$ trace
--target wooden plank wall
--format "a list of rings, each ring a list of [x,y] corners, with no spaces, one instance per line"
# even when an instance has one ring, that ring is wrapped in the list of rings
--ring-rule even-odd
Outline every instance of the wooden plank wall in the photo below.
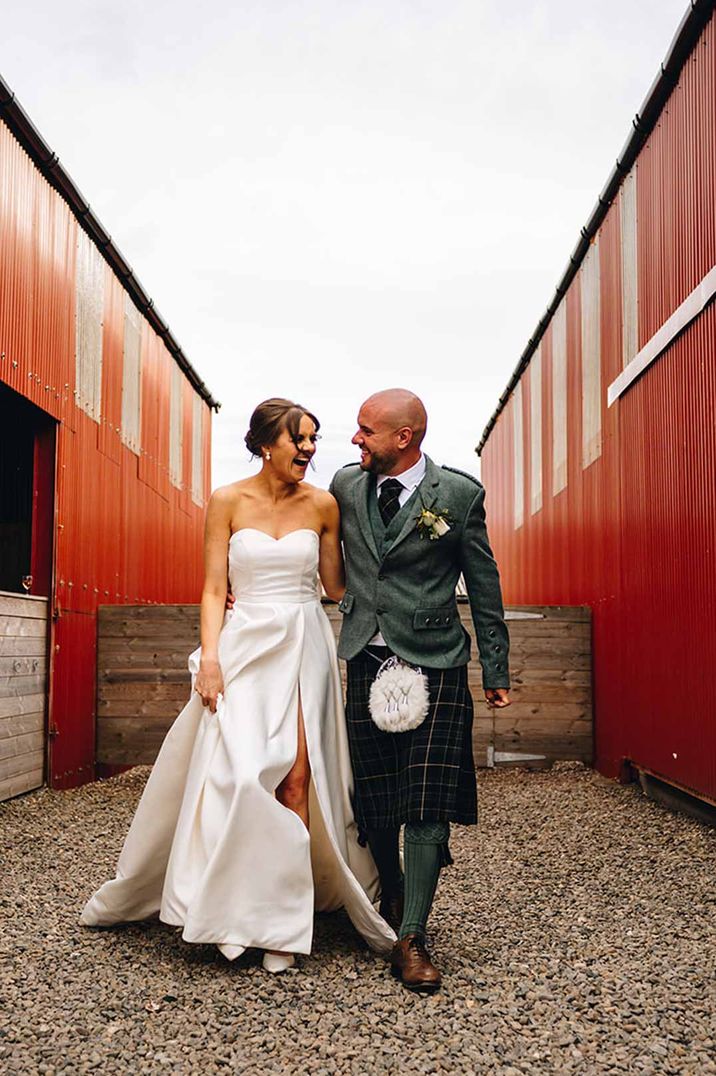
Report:
[[[488,709],[482,694],[479,663],[470,663],[469,679],[476,705],[475,748],[477,765],[502,764],[502,754],[533,754],[545,757],[528,764],[539,766],[558,760],[592,761],[591,650],[590,611],[581,607],[520,607],[507,610],[511,639],[512,706],[501,711]],[[199,641],[199,611],[196,605],[104,606],[99,609],[98,642],[97,762],[110,765],[151,763],[172,720],[187,702],[190,682],[186,659]],[[475,640],[467,602],[459,603],[464,626]],[[335,605],[327,604],[325,609],[337,633],[341,618]]]
[[[46,598],[21,596],[0,591],[0,801],[43,785],[46,740],[45,723],[47,688],[47,654],[48,602]]]
[[[593,761],[591,614],[589,607],[512,607],[506,611],[510,634],[511,706],[502,710],[490,709],[483,701],[476,709],[475,749],[478,765],[484,764],[491,744],[496,755],[517,753],[543,755],[545,763],[572,760],[591,765]],[[482,699],[479,667],[473,662],[470,666],[470,683],[475,700]],[[463,609],[463,620],[475,643],[474,632]]]

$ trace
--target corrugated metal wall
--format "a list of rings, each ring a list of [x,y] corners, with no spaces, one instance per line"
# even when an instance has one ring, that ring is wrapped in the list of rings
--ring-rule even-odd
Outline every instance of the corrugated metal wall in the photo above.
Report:
[[[51,648],[49,783],[65,788],[91,778],[94,772],[96,607],[100,603],[197,602],[202,580],[201,549],[205,498],[210,487],[210,410],[182,374],[181,396],[183,480],[179,489],[169,481],[169,424],[171,380],[175,364],[164,344],[126,296],[124,289],[88,240],[64,201],[47,183],[6,127],[0,122],[0,379],[50,414],[58,422],[55,509],[53,622]],[[203,490],[199,504],[191,493],[191,449],[195,414],[199,419]],[[137,398],[137,375],[141,382],[141,400]],[[138,345],[141,349],[139,372],[136,363]]]
[[[713,302],[609,408],[606,389],[716,263],[716,42],[712,18],[685,67],[619,198],[612,205],[589,254],[541,341],[541,378],[527,367],[520,388],[500,415],[481,454],[490,529],[509,604],[590,604],[593,610],[596,764],[604,773],[617,777],[625,759],[716,802],[716,537],[716,311]],[[583,348],[594,347],[596,315],[599,329],[601,454],[594,456],[594,414],[585,395],[594,390],[594,372],[585,380]],[[537,472],[529,456],[534,439],[529,425],[541,416],[542,509],[532,511],[531,477]],[[560,384],[563,318],[566,322],[566,416],[562,414]],[[583,301],[582,290],[595,282],[594,258],[598,257],[599,309]],[[515,476],[524,484],[522,523],[514,508]],[[566,487],[558,457],[566,435]],[[517,463],[512,448],[518,439],[525,457]],[[541,401],[532,402],[534,382],[541,382]],[[589,437],[582,437],[585,414],[590,424]]]

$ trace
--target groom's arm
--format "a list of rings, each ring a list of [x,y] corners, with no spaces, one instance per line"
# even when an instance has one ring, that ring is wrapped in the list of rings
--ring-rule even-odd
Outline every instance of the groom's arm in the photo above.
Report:
[[[485,690],[509,688],[509,637],[504,615],[499,573],[489,542],[486,526],[484,506],[485,490],[480,486],[468,510],[463,527],[461,542],[461,566],[465,582],[479,649]]]
[[[341,478],[341,469],[334,474],[328,487],[328,491],[334,498],[337,502],[339,510],[339,537],[342,543],[342,531],[340,515],[341,509],[341,494],[340,490]]]
[[[340,477],[340,470],[335,472],[332,478],[328,488],[328,492],[337,500],[339,500],[339,495],[336,490],[337,485]]]

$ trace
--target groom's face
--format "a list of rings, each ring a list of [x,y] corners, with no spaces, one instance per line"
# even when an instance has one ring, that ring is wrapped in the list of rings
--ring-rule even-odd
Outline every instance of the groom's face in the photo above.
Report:
[[[400,461],[400,431],[395,429],[395,423],[379,404],[369,401],[361,407],[358,416],[358,429],[352,439],[352,443],[360,448],[361,456],[360,465],[363,470],[376,474],[389,474]]]

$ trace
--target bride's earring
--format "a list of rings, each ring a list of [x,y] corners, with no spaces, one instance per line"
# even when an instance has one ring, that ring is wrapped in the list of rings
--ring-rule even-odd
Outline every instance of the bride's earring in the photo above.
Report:
[[[270,451],[267,451],[265,457],[266,461],[270,461],[271,459],[271,455]]]

